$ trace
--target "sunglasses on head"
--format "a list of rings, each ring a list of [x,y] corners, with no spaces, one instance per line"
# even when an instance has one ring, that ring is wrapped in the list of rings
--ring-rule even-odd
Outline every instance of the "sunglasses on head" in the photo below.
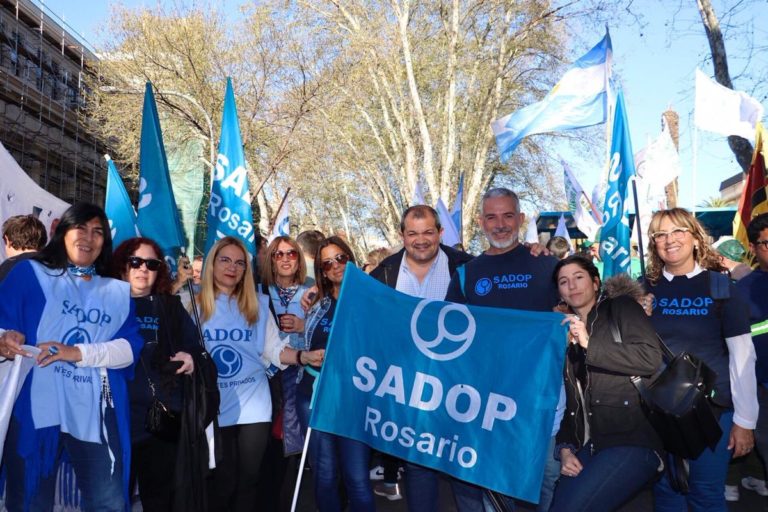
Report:
[[[129,256],[128,259],[128,265],[134,269],[139,269],[145,263],[147,270],[153,272],[157,271],[162,263],[162,261],[158,259],[146,259],[136,256]]]
[[[335,263],[337,263],[342,266],[346,264],[350,259],[348,255],[344,253],[339,253],[334,258],[328,259],[322,261],[322,268],[324,271],[328,271],[332,269]]]
[[[291,249],[292,250],[284,251],[278,250],[272,253],[272,258],[275,260],[279,260],[285,257],[289,260],[293,261],[297,259],[298,255],[298,251]]]

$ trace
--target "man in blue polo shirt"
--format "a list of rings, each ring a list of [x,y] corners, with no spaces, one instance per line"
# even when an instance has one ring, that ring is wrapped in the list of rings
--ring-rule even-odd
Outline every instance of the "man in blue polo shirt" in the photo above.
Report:
[[[520,210],[519,199],[515,193],[505,188],[495,188],[487,191],[482,200],[481,211],[478,221],[490,245],[486,251],[461,267],[452,277],[446,297],[447,301],[474,305],[536,311],[552,311],[558,302],[558,293],[553,278],[553,273],[557,260],[550,256],[533,256],[528,249],[519,243],[519,228],[525,221],[525,215]],[[559,462],[554,459],[554,437],[558,430],[565,409],[565,397],[562,390],[554,425],[548,461],[546,466],[538,510],[544,511],[548,510],[560,468]],[[465,500],[475,500],[477,510],[482,510],[483,493],[481,488],[465,484],[460,487],[454,486],[454,493]]]
[[[758,268],[735,283],[736,287],[749,304],[752,339],[755,347],[756,359],[755,372],[758,384],[757,389],[759,408],[758,420],[755,430],[755,446],[765,465],[768,460],[768,292],[768,223],[768,212],[754,217],[747,227],[747,232],[750,248],[758,263]],[[763,496],[768,496],[768,489],[764,480],[752,477],[742,479],[743,486],[756,492]]]

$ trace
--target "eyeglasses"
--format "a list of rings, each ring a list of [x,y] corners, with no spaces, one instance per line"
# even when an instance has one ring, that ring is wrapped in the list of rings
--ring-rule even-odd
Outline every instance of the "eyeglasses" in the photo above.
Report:
[[[668,239],[673,240],[678,240],[683,238],[685,233],[690,232],[689,228],[683,227],[676,227],[669,231],[658,231],[651,234],[652,240],[656,243],[665,243]]]
[[[236,260],[234,261],[230,258],[226,256],[218,256],[217,261],[221,264],[227,267],[231,266],[234,264],[238,270],[245,270],[246,266],[246,262],[243,260]]]
[[[756,240],[753,245],[757,246],[756,247],[756,248],[760,248],[762,245],[763,250],[768,250],[768,240]]]
[[[324,271],[328,271],[332,269],[335,263],[337,263],[341,266],[346,265],[350,259],[348,255],[344,253],[340,253],[331,259],[327,259],[322,261],[322,268]]]
[[[131,268],[135,269],[139,269],[143,264],[146,265],[147,270],[153,272],[157,271],[162,263],[162,261],[158,259],[146,259],[136,256],[129,256],[128,259],[128,264]]]
[[[284,251],[278,250],[272,253],[272,259],[277,260],[283,259],[285,256],[288,260],[293,261],[298,258],[298,251],[291,249],[293,250]]]

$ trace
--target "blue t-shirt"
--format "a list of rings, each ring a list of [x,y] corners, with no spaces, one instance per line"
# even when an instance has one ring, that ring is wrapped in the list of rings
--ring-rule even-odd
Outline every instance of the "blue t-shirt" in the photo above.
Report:
[[[754,328],[757,324],[768,322],[768,272],[761,270],[755,270],[736,283],[736,287],[741,293],[743,298],[748,301],[750,322]],[[768,332],[763,332],[759,334],[753,333],[752,337],[757,357],[755,370],[758,383],[768,383]]]
[[[716,300],[711,297],[710,271],[704,271],[690,278],[686,276],[675,276],[670,282],[662,275],[655,286],[648,286],[648,290],[655,295],[651,320],[655,329],[673,353],[679,353],[685,351],[698,357],[717,373],[714,401],[725,407],[732,407],[729,373],[729,356],[725,338],[741,335],[750,332],[750,328],[747,305],[733,284],[729,284],[730,288],[730,298],[722,300]]]
[[[512,250],[499,255],[489,255],[484,253],[465,264],[452,277],[446,297],[446,301],[475,305],[532,311],[551,311],[558,302],[557,288],[553,280],[553,273],[557,260],[550,256],[532,257],[528,248],[521,244]],[[460,275],[464,272],[464,285],[462,290]]]

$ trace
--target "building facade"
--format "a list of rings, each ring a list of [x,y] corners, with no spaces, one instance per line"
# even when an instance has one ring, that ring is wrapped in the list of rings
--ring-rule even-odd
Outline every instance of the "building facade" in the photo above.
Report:
[[[88,93],[85,76],[94,72],[98,59],[85,41],[67,28],[66,24],[41,4],[28,0],[0,0],[0,141],[27,173],[43,188],[67,202],[86,201],[103,204],[106,180],[106,168],[103,158],[105,147],[89,129],[89,121],[85,114],[85,99]]]

